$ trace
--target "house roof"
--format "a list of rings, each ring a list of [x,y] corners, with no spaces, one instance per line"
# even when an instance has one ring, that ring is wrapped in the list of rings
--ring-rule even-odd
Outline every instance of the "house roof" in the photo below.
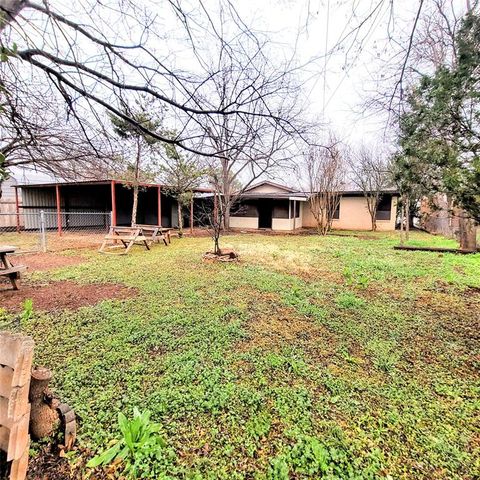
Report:
[[[346,196],[363,196],[364,192],[361,190],[355,190],[351,189],[349,190],[342,190],[338,192],[339,195]],[[381,194],[384,194],[399,195],[399,194],[398,190],[394,189],[385,189],[381,191]],[[306,192],[305,194],[309,196],[313,195],[318,192]],[[372,192],[367,192],[370,193],[374,193]]]
[[[77,181],[68,181],[49,183],[39,183],[33,184],[29,183],[16,185],[16,187],[23,188],[44,188],[60,186],[71,186],[94,185],[111,185],[112,183],[119,184],[128,185],[134,183],[130,181],[121,180],[112,178],[112,179],[93,180]],[[142,182],[138,184],[143,187],[163,187],[167,189],[168,185],[156,183],[150,183]],[[207,193],[212,192],[212,189],[206,188],[196,188],[192,190],[195,192],[203,192]]]
[[[286,192],[295,193],[300,193],[299,190],[283,185],[267,180],[257,183],[252,185],[245,189],[243,193],[248,193],[248,192],[257,188],[265,185],[280,189]]]

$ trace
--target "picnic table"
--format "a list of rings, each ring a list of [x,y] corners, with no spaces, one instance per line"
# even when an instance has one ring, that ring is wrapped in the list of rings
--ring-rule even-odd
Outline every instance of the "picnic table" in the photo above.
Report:
[[[137,227],[110,227],[109,232],[104,238],[104,240],[98,252],[109,254],[119,254],[112,250],[121,248],[125,249],[119,253],[121,254],[127,254],[135,244],[139,244],[143,246],[148,250],[150,250],[150,245],[151,241],[144,235],[141,228]]]
[[[20,265],[14,266],[11,262],[8,256],[12,254],[16,251],[16,247],[12,246],[0,246],[0,276],[7,276],[11,283],[14,290],[18,290],[20,275],[21,272],[26,270],[27,266]]]
[[[167,247],[171,242],[171,229],[155,225],[140,224],[136,224],[136,227],[139,227],[144,235],[149,237],[152,243],[159,243],[161,239]]]

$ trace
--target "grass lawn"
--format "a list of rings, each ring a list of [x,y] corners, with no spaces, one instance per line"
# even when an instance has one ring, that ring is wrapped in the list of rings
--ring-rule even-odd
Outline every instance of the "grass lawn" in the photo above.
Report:
[[[240,254],[239,264],[203,264],[200,255],[211,246],[208,238],[174,239],[170,247],[156,246],[150,253],[139,249],[128,256],[103,256],[92,251],[68,252],[87,259],[79,265],[30,274],[28,282],[71,280],[82,283],[114,282],[138,288],[137,296],[121,301],[109,300],[73,311],[39,312],[22,318],[5,312],[0,316],[0,328],[21,330],[36,340],[36,361],[55,370],[55,392],[75,409],[79,417],[79,448],[69,460],[74,466],[80,459],[102,450],[118,433],[116,417],[119,411],[130,417],[134,406],[152,411],[153,420],[160,423],[166,446],[152,468],[155,478],[228,479],[302,479],[306,478],[353,479],[472,479],[480,477],[480,256],[394,251],[399,235],[376,233],[356,237],[278,236],[242,235],[225,237],[222,245],[235,248]],[[414,232],[412,245],[455,246],[454,242]]]

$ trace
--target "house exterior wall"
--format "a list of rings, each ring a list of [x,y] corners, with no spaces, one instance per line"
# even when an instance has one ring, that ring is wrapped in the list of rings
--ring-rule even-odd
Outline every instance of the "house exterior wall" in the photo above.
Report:
[[[230,228],[249,229],[258,229],[258,217],[237,217],[231,216],[230,219]]]
[[[293,219],[272,218],[272,230],[283,231],[288,231],[293,230]]]
[[[368,211],[366,199],[362,196],[343,196],[340,201],[339,219],[334,219],[332,225],[333,229],[348,230],[371,230],[371,219]],[[397,200],[398,196],[392,196],[391,213],[389,220],[377,220],[377,230],[382,231],[391,231],[395,230],[396,214]],[[316,227],[316,221],[310,209],[309,202],[305,202],[303,206],[303,226],[312,228]]]
[[[305,202],[298,202],[300,206],[298,215],[296,219],[290,218],[279,218],[273,216],[273,208],[272,211],[272,230],[281,231],[290,231],[294,229],[301,228],[302,226],[303,209],[301,204]],[[259,216],[238,216],[232,215],[230,218],[230,227],[238,229],[259,229]],[[290,211],[293,216],[293,201],[290,201],[291,205]],[[288,206],[288,200],[280,200],[283,202],[287,202]],[[262,202],[262,198],[256,201],[258,202]]]
[[[300,216],[295,219],[295,227],[293,218],[289,219],[285,219],[273,218],[272,221],[272,230],[281,231],[291,231],[302,227],[302,213],[300,213]],[[302,212],[302,207],[299,211]]]
[[[299,215],[294,219],[292,218],[288,219],[276,218],[272,218],[272,230],[285,231],[289,231],[303,227],[303,209],[302,204],[304,205],[308,202],[296,202],[300,204]],[[293,201],[291,201],[291,214],[293,217]]]

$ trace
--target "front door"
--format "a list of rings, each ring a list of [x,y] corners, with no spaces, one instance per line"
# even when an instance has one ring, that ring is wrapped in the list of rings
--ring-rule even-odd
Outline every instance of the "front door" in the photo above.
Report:
[[[272,203],[269,201],[261,200],[258,205],[258,211],[259,219],[258,217],[259,224],[259,228],[270,229],[272,228]]]

